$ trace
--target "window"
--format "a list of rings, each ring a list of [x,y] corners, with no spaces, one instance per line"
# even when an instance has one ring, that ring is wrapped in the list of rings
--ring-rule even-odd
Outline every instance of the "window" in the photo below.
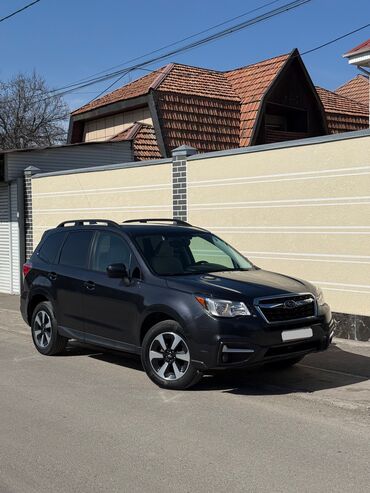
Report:
[[[56,263],[57,258],[60,248],[65,237],[65,232],[60,232],[58,233],[50,234],[45,240],[42,244],[41,247],[37,253],[38,258],[44,262],[49,263],[47,264],[52,264]]]
[[[234,267],[232,258],[213,243],[204,238],[198,236],[192,238],[189,246],[193,256],[195,262],[200,263],[209,263],[221,265],[228,268],[232,268]]]
[[[82,268],[87,268],[89,249],[93,233],[93,231],[77,231],[75,232],[70,232],[63,246],[60,258],[60,264],[73,267]]]
[[[152,235],[138,235],[135,239],[141,251],[147,262],[154,272],[160,275],[179,275],[236,270],[249,270],[254,268],[252,264],[235,250],[217,237],[211,234],[154,234]]]
[[[107,232],[99,232],[98,234],[92,265],[92,269],[101,272],[105,272],[107,267],[111,264],[118,263],[124,264],[128,270],[129,269],[131,258],[131,252],[125,241],[119,236],[113,233]]]

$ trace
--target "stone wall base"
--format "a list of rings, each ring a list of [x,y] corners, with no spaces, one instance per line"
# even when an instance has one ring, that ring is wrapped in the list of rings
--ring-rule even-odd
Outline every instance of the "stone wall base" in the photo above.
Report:
[[[365,316],[352,314],[338,313],[333,313],[333,316],[336,322],[335,335],[336,337],[355,340],[360,341],[370,341],[370,316]]]

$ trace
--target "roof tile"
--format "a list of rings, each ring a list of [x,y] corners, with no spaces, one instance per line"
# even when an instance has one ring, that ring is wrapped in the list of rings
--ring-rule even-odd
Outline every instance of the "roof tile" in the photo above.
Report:
[[[368,128],[369,116],[368,108],[364,105],[346,97],[320,87],[315,87],[323,104],[325,110],[330,133],[337,133]]]
[[[155,132],[153,126],[139,122],[136,122],[128,128],[113,137],[110,141],[114,142],[132,140],[133,144],[134,157],[136,161],[155,159],[160,159],[162,156],[157,143]]]
[[[148,93],[157,80],[161,78],[163,72],[169,69],[167,65],[134,81],[124,85],[124,86],[93,101],[72,112],[72,115],[76,115],[82,113],[110,104],[144,95]]]
[[[369,82],[364,75],[358,75],[336,89],[334,92],[338,94],[354,100],[367,106],[369,105]]]

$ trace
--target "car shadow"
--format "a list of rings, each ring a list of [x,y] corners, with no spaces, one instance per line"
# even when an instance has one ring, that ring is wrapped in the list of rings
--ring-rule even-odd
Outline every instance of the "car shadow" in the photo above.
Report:
[[[144,370],[141,363],[140,357],[134,354],[102,348],[72,340],[68,342],[68,344],[62,356],[86,356],[104,362],[117,365],[124,367],[138,370],[143,372]]]
[[[219,391],[243,395],[280,395],[301,392],[310,393],[322,390],[342,387],[364,382],[370,379],[370,357],[343,350],[333,343],[328,351],[309,354],[299,363],[291,368],[275,370],[265,367],[245,369],[231,369],[207,373],[199,383],[190,389],[190,391]],[[64,354],[66,356],[87,356],[99,361],[144,372],[139,356],[118,351],[104,349],[74,341],[70,341]]]
[[[290,368],[276,370],[266,367],[238,370],[230,370],[209,375],[202,379],[193,390],[199,391],[206,391],[217,390],[230,393],[244,395],[277,395],[297,393],[302,392],[307,393],[353,385],[370,380],[370,357],[346,351],[333,344],[328,351],[320,353],[313,353],[306,356],[301,362]]]

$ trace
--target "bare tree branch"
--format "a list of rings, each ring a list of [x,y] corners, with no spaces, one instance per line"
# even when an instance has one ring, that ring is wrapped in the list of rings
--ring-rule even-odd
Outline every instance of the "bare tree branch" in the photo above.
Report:
[[[49,90],[44,79],[35,73],[31,75],[20,74],[6,82],[0,81],[0,149],[19,149],[60,144],[66,141],[66,124],[69,112],[68,106],[60,96],[49,98]]]

